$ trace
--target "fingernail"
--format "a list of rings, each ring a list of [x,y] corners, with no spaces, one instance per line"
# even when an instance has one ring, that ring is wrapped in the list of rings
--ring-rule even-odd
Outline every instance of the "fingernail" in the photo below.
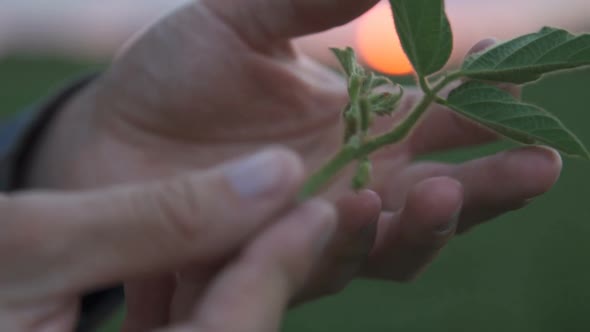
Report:
[[[265,151],[243,160],[238,161],[224,167],[223,171],[233,191],[243,197],[254,197],[270,193],[276,190],[282,184],[285,171],[285,164],[279,156],[275,152],[269,151]]]
[[[443,236],[447,235],[450,233],[455,231],[458,225],[458,223],[462,209],[459,209],[459,210],[455,212],[451,218],[448,223],[440,225],[435,229],[436,233]]]

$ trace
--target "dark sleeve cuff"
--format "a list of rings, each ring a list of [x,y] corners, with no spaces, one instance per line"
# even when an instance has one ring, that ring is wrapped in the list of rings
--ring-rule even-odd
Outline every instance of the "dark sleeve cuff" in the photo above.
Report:
[[[43,135],[50,122],[69,99],[83,88],[97,76],[95,75],[87,75],[83,78],[78,80],[44,102],[18,115],[0,126],[0,191],[12,191],[22,189],[22,187],[32,152],[38,141]]]

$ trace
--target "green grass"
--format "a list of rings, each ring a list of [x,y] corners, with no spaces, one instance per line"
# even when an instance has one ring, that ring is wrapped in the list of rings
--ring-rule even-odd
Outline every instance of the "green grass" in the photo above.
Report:
[[[434,331],[526,332],[585,331],[590,328],[590,240],[590,163],[566,159],[564,174],[555,189],[526,209],[504,217],[454,241],[423,277],[409,285],[380,282],[357,282],[341,294],[292,311],[286,321],[285,332]],[[95,67],[78,63],[41,59],[13,59],[0,63],[0,109],[3,114],[13,113],[38,100],[71,76]],[[575,73],[553,76],[526,89],[525,98],[541,105],[560,116],[567,125],[586,143],[590,143],[590,71],[580,71]],[[474,149],[432,157],[449,161],[464,160],[493,151],[496,146],[484,150]],[[112,326],[104,332],[116,330]]]
[[[0,61],[0,119],[19,111],[26,107],[41,101],[42,98],[49,95],[62,85],[66,83],[79,75],[99,69],[98,65],[69,61],[58,59],[34,58],[11,58]]]

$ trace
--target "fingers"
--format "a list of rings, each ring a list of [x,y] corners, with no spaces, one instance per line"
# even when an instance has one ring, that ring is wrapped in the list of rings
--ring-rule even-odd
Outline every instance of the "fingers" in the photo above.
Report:
[[[376,4],[379,0],[250,0],[237,2],[230,0],[204,0],[203,3],[213,12],[235,30],[252,45],[259,47],[267,47],[272,44],[292,38],[321,31],[344,24],[359,16]]]
[[[535,147],[526,147],[468,163],[455,169],[455,177],[464,184],[466,197],[465,208],[461,215],[461,222],[458,231],[463,232],[477,224],[498,216],[503,213],[524,207],[530,200],[547,192],[558,180],[562,167],[562,161],[560,155],[555,151],[547,148]]]
[[[407,281],[416,277],[438,254],[455,233],[459,215],[463,202],[463,187],[458,181],[445,177],[427,179],[417,184],[411,191],[401,212],[396,214],[390,213],[384,213],[379,222],[379,230],[377,240],[364,272],[368,277],[379,278],[401,281]]]
[[[150,275],[164,269],[188,262],[203,262],[214,261],[235,250],[275,216],[294,203],[294,197],[303,179],[303,165],[296,155],[282,150],[269,150],[249,158],[224,165],[214,169],[151,185],[131,186],[78,194],[39,194],[22,196],[13,200],[12,213],[8,220],[15,220],[14,227],[7,234],[24,237],[39,237],[32,239],[21,239],[26,243],[34,243],[32,255],[41,270],[44,266],[52,266],[48,271],[59,271],[59,280],[67,280],[69,287],[93,287],[138,275]]]
[[[365,263],[374,244],[377,227],[377,222],[381,213],[381,202],[379,197],[376,193],[367,190],[356,194],[351,194],[339,200],[336,206],[338,213],[338,227],[334,236],[307,284],[294,301],[297,304],[315,299],[322,296],[338,293],[348,285],[357,275],[360,269]]]
[[[458,231],[462,232],[477,224],[502,214],[522,207],[533,198],[541,195],[549,190],[556,182],[561,171],[562,163],[559,154],[553,150],[541,147],[524,147],[492,156],[472,161],[459,165],[450,165],[434,163],[413,165],[404,172],[394,179],[390,187],[385,189],[382,194],[384,208],[394,211],[402,207],[405,192],[409,191],[415,184],[432,177],[445,176],[451,177],[459,181],[464,186],[465,198]]]
[[[299,304],[319,297],[338,292],[344,288],[350,281],[356,277],[361,266],[365,263],[369,253],[373,246],[377,223],[381,210],[380,200],[377,194],[371,191],[363,191],[357,194],[349,194],[338,201],[336,207],[338,214],[338,225],[335,233],[318,263],[315,267],[308,282],[292,301],[291,305]],[[191,309],[204,291],[207,284],[216,270],[201,267],[180,272],[177,276],[177,284],[173,306],[172,321],[182,321],[192,313]],[[144,326],[144,330],[149,328]]]
[[[356,276],[361,266],[365,263],[369,253],[373,246],[376,230],[376,226],[381,210],[380,199],[376,193],[369,191],[363,191],[357,194],[349,194],[338,201],[336,207],[338,214],[338,225],[335,233],[318,263],[315,267],[308,282],[292,301],[291,305],[297,304],[340,291]],[[218,270],[200,266],[177,273],[177,284],[172,309],[172,321],[183,321],[190,317],[194,305],[206,289],[208,283],[212,276]],[[147,325],[140,329],[135,329],[135,331],[145,330],[162,325]]]
[[[278,331],[282,317],[290,299],[305,282],[312,268],[323,253],[336,228],[336,214],[333,207],[320,201],[309,201],[259,237],[247,248],[238,259],[230,264],[214,281],[195,313],[193,323],[174,331],[226,332],[271,332]]]

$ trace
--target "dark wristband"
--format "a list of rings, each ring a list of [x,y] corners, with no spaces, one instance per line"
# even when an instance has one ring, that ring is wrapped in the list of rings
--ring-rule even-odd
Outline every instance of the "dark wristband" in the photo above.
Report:
[[[14,118],[10,120],[0,128],[0,191],[15,191],[20,189],[24,189],[23,185],[34,149],[52,120],[67,101],[94,79],[96,75],[87,76],[78,80],[47,100],[34,107],[18,115]]]

